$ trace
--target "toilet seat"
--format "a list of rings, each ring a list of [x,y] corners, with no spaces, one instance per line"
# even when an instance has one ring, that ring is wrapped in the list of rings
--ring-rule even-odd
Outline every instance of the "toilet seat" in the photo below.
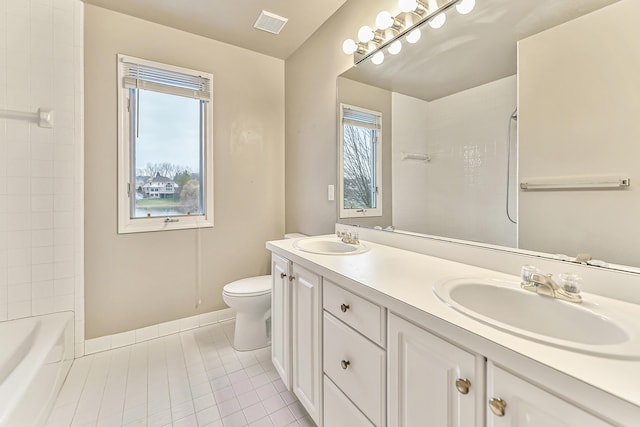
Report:
[[[271,275],[267,275],[261,276],[247,278],[232,282],[224,286],[223,291],[226,294],[230,296],[245,297],[265,295],[271,293]]]

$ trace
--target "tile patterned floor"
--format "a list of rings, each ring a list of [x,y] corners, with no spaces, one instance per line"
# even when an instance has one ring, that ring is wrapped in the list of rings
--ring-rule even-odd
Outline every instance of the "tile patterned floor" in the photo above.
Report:
[[[294,426],[311,427],[315,425],[294,395],[287,390],[273,367],[269,348],[248,352],[237,352],[232,347],[234,322],[226,322],[76,359],[48,420],[47,427],[78,426],[238,426],[275,427]]]

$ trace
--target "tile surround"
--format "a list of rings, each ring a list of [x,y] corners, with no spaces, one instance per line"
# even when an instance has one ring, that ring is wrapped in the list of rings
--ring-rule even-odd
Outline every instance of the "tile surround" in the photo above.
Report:
[[[83,78],[83,3],[79,0],[1,0],[0,8],[0,108],[33,112],[42,107],[54,109],[54,128],[40,128],[37,124],[19,120],[0,119],[0,243],[0,321],[63,311],[76,311],[76,355],[82,355],[84,335],[83,247]]]

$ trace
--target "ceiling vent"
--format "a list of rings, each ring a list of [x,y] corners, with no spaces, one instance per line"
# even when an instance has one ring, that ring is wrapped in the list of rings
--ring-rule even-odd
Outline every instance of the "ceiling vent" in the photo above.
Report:
[[[287,23],[288,19],[272,13],[263,10],[254,24],[254,28],[278,35],[286,23]]]

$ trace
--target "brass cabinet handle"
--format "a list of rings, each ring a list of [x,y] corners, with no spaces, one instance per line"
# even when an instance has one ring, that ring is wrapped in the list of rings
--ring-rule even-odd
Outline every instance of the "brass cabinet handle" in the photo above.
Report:
[[[505,415],[505,411],[507,404],[504,400],[497,398],[493,398],[489,400],[489,404],[490,408],[493,413],[494,414],[499,417],[503,417]]]
[[[341,363],[341,365],[342,369],[346,370],[349,367],[350,363],[350,362],[346,360],[342,360]]]
[[[348,304],[341,304],[340,308],[343,313],[347,311],[350,307]]]
[[[469,380],[465,378],[458,378],[455,383],[457,389],[461,394],[466,395],[469,393],[470,386],[471,384]]]
[[[295,277],[292,275],[289,276],[289,281],[291,282],[295,280]]]
[[[281,273],[280,275],[281,279],[283,279],[288,275],[285,273]]]

